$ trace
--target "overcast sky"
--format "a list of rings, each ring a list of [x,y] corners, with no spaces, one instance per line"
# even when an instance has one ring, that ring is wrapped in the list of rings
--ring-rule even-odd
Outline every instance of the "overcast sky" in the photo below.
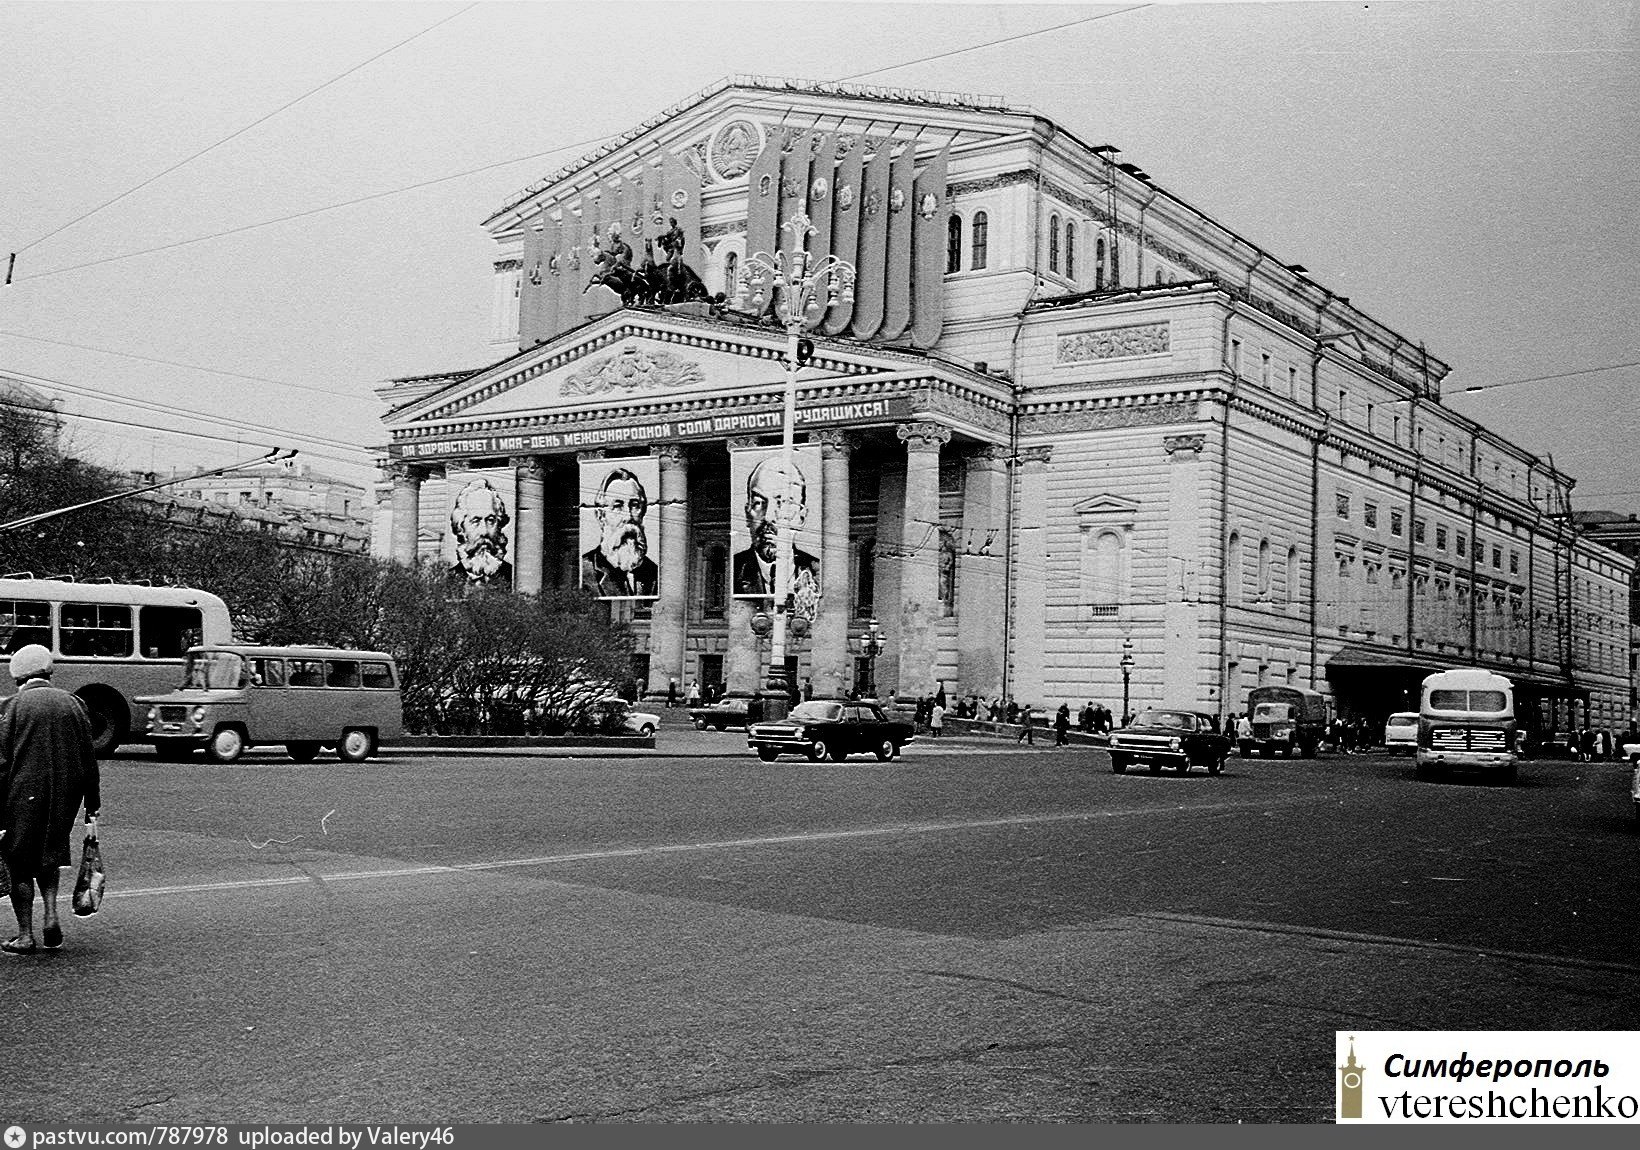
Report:
[[[481,366],[504,354],[487,343],[493,251],[479,222],[513,193],[616,133],[735,71],[984,93],[1033,107],[1092,143],[1112,142],[1159,183],[1452,364],[1447,402],[1578,477],[1577,507],[1640,510],[1640,58],[1636,2],[1434,3],[1060,5],[765,3],[128,4],[0,3],[0,253],[17,250],[16,283],[0,289],[0,369],[269,428],[245,433],[160,412],[65,395],[64,410],[142,425],[75,424],[82,450],[130,467],[218,465],[276,444],[302,447],[315,468],[361,480],[370,474],[364,454],[290,438],[281,429],[362,446],[382,440],[372,385],[388,377]],[[1462,388],[1575,372],[1562,378],[1463,394]],[[158,427],[243,438],[243,444],[162,434]],[[251,226],[364,197],[368,201],[261,227]],[[402,188],[492,165],[487,171],[400,193]],[[1104,18],[1035,36],[1007,38],[1102,14]]]

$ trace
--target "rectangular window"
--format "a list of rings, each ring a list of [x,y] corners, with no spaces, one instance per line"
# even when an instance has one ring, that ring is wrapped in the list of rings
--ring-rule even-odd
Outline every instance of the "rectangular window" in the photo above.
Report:
[[[1376,528],[1378,519],[1378,510],[1376,504],[1369,502],[1365,502],[1363,506],[1363,517],[1365,526],[1369,528]]]
[[[1435,542],[1436,550],[1446,551],[1448,534],[1447,528],[1443,525],[1437,525],[1435,533]]]
[[[1374,427],[1375,405],[1369,402],[1366,406],[1366,429],[1369,435],[1374,433]]]
[[[1350,497],[1348,493],[1340,492],[1335,495],[1336,505],[1336,513],[1338,518],[1347,520],[1350,516]]]
[[[1465,557],[1467,552],[1467,535],[1463,532],[1458,532],[1455,536],[1455,543],[1456,553],[1458,557]]]
[[[1338,399],[1337,408],[1338,418],[1342,421],[1347,421],[1348,417],[1348,392],[1341,388],[1338,392]]]
[[[41,601],[0,600],[0,652],[10,654],[27,645],[38,644],[50,649],[52,645],[50,603]]]
[[[1519,574],[1520,556],[1517,551],[1510,551],[1508,570],[1510,574]]]
[[[278,688],[286,686],[286,672],[283,659],[258,657],[247,660],[250,682],[256,686]]]
[[[353,660],[326,660],[326,687],[336,687],[355,688],[361,685],[359,666],[358,662]]]
[[[1271,357],[1269,353],[1261,353],[1261,385],[1268,389],[1271,382]]]
[[[312,660],[290,660],[289,665],[289,685],[293,687],[321,687],[324,683],[324,666],[322,661]]]
[[[186,654],[188,648],[201,642],[203,633],[202,614],[198,608],[159,606],[141,606],[138,615],[141,651],[147,658],[180,659]]]
[[[1399,414],[1392,417],[1392,439],[1398,446],[1401,440],[1400,427],[1401,422]]]
[[[1288,380],[1289,398],[1296,400],[1298,397],[1298,386],[1297,371],[1296,367],[1288,367]]]
[[[362,685],[366,688],[375,689],[391,689],[394,685],[392,670],[390,664],[375,662],[363,662],[361,666]]]
[[[1404,516],[1402,512],[1398,510],[1392,510],[1390,513],[1390,531],[1392,535],[1398,537],[1403,534],[1404,526]]]
[[[1426,533],[1426,521],[1421,517],[1415,517],[1413,527],[1413,538],[1414,542],[1421,543],[1425,541]]]
[[[134,651],[132,615],[130,606],[105,604],[63,603],[61,609],[60,650],[64,656],[95,657],[129,657]]]
[[[1491,555],[1491,564],[1495,570],[1502,567],[1502,559],[1501,548],[1493,545]]]
[[[1233,376],[1239,378],[1240,374],[1241,342],[1239,339],[1231,339],[1231,361],[1230,365]]]

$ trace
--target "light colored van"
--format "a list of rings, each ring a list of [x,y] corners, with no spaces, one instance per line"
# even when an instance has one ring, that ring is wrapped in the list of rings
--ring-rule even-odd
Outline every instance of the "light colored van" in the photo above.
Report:
[[[1394,755],[1410,755],[1415,753],[1418,745],[1419,725],[1420,716],[1418,712],[1401,712],[1389,715],[1384,732],[1384,742],[1387,752]]]
[[[305,646],[279,647],[220,644],[189,649],[181,687],[169,694],[138,699],[146,707],[147,733],[161,758],[180,760],[201,747],[212,762],[232,763],[249,747],[282,743],[293,760],[308,763],[323,749],[334,748],[341,761],[358,762],[369,758],[383,742],[403,734],[399,676],[393,659],[388,653]]]

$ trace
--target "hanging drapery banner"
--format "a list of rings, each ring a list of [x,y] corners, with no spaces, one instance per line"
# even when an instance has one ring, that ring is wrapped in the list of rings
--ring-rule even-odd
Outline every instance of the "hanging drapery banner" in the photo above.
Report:
[[[658,173],[652,170],[648,178],[656,190],[651,199],[651,219],[656,237],[656,258],[660,263],[660,275],[657,288],[659,302],[674,303],[704,300],[710,295],[702,278],[706,267],[701,230],[701,179],[677,154],[668,154]]]
[[[865,143],[872,153],[865,161],[859,210],[858,255],[852,328],[854,336],[863,339],[873,339],[881,328],[885,306],[892,139],[881,136]]]
[[[587,253],[586,225],[583,217],[566,206],[563,213],[563,253],[561,257],[557,282],[559,303],[558,321],[562,332],[572,329],[581,323],[581,293],[587,278],[591,273],[591,263]]]
[[[812,268],[832,252],[831,243],[837,136],[828,132],[812,138],[815,142],[811,156],[806,208],[815,232],[806,239]],[[818,292],[815,306],[803,316],[805,330],[816,330],[826,316],[826,295]]]
[[[809,199],[809,173],[813,156],[823,135],[817,132],[795,132],[792,147],[783,153],[779,226],[776,243],[778,249],[787,252],[789,262],[793,250],[802,245],[803,237],[794,235],[788,225],[799,213],[807,214]]]
[[[912,343],[916,348],[927,349],[937,344],[943,325],[943,288],[947,259],[947,223],[949,216],[946,189],[949,148],[947,144],[915,178],[913,199],[914,221],[912,297],[913,309]]]
[[[598,257],[607,250],[607,237],[604,225],[603,198],[601,196],[583,201],[582,219],[585,231],[580,270],[578,274],[577,323],[584,322],[594,314],[594,293],[597,289],[588,290],[591,281],[608,265],[608,256],[601,264]]]
[[[540,341],[550,339],[563,330],[561,281],[564,252],[564,232],[561,222],[550,220],[544,215],[539,219],[544,228],[541,248],[543,255],[539,293],[541,317],[538,335]]]
[[[652,556],[661,554],[658,538],[651,540],[650,529],[658,524],[659,516],[649,514],[660,489],[659,460],[653,457],[626,458],[581,460],[579,474],[579,543],[582,587],[599,599],[654,599],[658,593],[658,565]]]
[[[545,264],[543,220],[539,214],[522,221],[523,237],[521,276],[518,300],[519,350],[527,350],[552,333],[543,327],[544,312],[542,301],[549,279]]]
[[[772,255],[777,249],[783,133],[782,129],[770,128],[765,143],[748,172],[748,221],[745,253],[749,256],[760,251]],[[751,293],[742,295],[742,308],[762,315],[770,305],[766,292],[762,308],[753,304]]]
[[[911,323],[911,305],[912,249],[915,217],[913,199],[915,167],[915,141],[908,141],[891,163],[890,185],[886,210],[888,218],[887,266],[885,276],[885,308],[883,324],[876,336],[882,340],[900,339]]]
[[[820,447],[812,443],[794,448],[790,472],[783,467],[780,447],[738,449],[730,452],[730,507],[731,589],[734,597],[768,599],[775,594],[775,568],[779,530],[793,531],[793,561],[790,588],[797,613],[812,619],[822,588],[820,518],[822,497]]]
[[[513,587],[513,568],[510,554],[511,526],[516,510],[516,474],[511,468],[448,470],[445,481],[449,507],[442,547],[451,585],[478,586],[507,590]]]
[[[864,141],[859,136],[838,136],[840,149],[846,149],[834,177],[831,226],[831,251],[841,259],[858,266],[859,256],[860,188],[863,170]],[[821,328],[826,335],[838,335],[847,330],[853,314],[853,303],[840,300],[829,308]]]

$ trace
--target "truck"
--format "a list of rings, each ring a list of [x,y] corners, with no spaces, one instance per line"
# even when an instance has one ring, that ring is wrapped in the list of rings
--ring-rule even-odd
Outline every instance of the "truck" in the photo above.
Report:
[[[1252,729],[1252,739],[1239,739],[1239,753],[1246,758],[1256,751],[1264,758],[1279,754],[1288,757],[1313,758],[1325,733],[1328,721],[1328,700],[1317,691],[1286,686],[1265,686],[1253,689],[1248,696],[1248,713]]]

